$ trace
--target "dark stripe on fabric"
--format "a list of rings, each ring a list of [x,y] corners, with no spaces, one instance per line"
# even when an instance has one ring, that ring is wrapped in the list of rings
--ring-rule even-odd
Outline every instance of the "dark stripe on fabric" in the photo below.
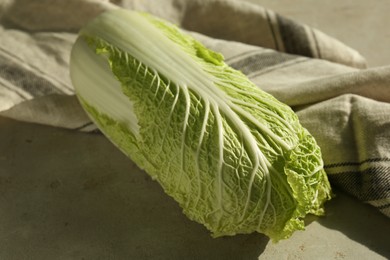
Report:
[[[288,18],[283,17],[279,15],[276,15],[282,40],[284,44],[285,50],[288,53],[300,55],[310,57],[314,57],[310,46],[310,42],[305,29],[304,26],[299,24]]]
[[[297,65],[297,64],[305,62],[311,60],[309,59],[300,57],[298,58],[294,59],[296,60],[287,61],[281,64],[279,64],[279,66],[270,67],[266,69],[258,71],[255,72],[250,75],[248,75],[252,78],[260,76],[274,71],[277,70],[291,66]]]
[[[390,207],[390,204],[386,204],[384,205],[375,207],[378,208],[380,210],[386,209],[386,208]]]
[[[0,62],[0,77],[1,77],[9,82],[13,85],[30,94],[33,96],[41,96],[51,94],[64,94],[64,92],[60,90],[54,85],[50,82],[38,75],[14,63],[4,62],[3,56]]]
[[[251,50],[245,51],[239,54],[233,56],[226,59],[225,60],[226,63],[230,63],[229,62],[236,59],[240,57],[247,56],[252,53],[256,53],[260,51],[257,49],[253,49]]]
[[[344,190],[354,196],[363,201],[370,201],[383,199],[390,198],[390,167],[371,167],[361,171],[348,171],[337,173],[328,174],[329,179],[332,184]]]
[[[0,50],[1,60],[8,60],[8,63],[15,63],[15,62],[11,62],[10,58],[14,59],[18,61],[17,64],[20,62],[21,63],[23,63],[23,59],[6,49],[1,47],[0,45]],[[62,87],[58,87],[54,85],[57,89],[61,89],[63,88],[73,93],[74,91],[73,87],[71,87],[60,81],[59,82],[57,78],[51,78],[53,81],[53,79],[58,82],[61,86]],[[34,73],[30,72],[31,73],[35,75],[38,74],[43,74],[45,73],[41,71],[42,68],[37,67],[33,64],[29,64],[27,65],[37,72]],[[7,57],[3,55],[7,55],[9,57]]]
[[[275,52],[264,52],[266,53],[261,53],[249,56],[237,61],[230,64],[233,68],[241,71],[246,75],[250,74],[254,72],[260,71],[273,66],[298,58],[298,57],[293,55],[283,54]]]
[[[325,169],[341,167],[350,166],[358,166],[363,165],[367,163],[378,162],[390,162],[390,158],[371,158],[364,160],[360,162],[344,162],[331,164],[325,165],[324,166]]]
[[[7,88],[9,91],[15,94],[21,98],[21,99],[26,100],[28,99],[13,89],[5,85],[1,85],[1,87]]]
[[[279,50],[279,46],[273,26],[274,26],[271,20],[271,18],[269,14],[269,11],[267,10],[265,10],[266,14],[266,18],[273,38],[275,47],[275,50]]]

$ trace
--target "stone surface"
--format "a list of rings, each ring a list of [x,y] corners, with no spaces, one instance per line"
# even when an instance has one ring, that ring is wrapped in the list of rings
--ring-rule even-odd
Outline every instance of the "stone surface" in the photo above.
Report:
[[[388,237],[390,230],[390,221],[374,209],[336,191],[337,197],[327,205],[327,217],[308,219],[307,231],[297,232],[290,239],[274,244],[261,234],[242,235],[213,239],[203,226],[191,221],[184,216],[176,203],[164,193],[158,184],[150,179],[146,173],[140,170],[102,135],[81,133],[52,127],[18,122],[0,117],[0,259],[255,259],[259,257],[263,259],[385,259],[390,256]]]

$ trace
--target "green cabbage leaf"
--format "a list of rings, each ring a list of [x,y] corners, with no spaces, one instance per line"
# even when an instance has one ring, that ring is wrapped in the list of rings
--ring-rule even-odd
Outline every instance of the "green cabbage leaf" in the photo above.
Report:
[[[160,183],[165,192],[176,200],[190,219],[203,224],[216,237],[241,233],[259,232],[267,235],[274,241],[287,238],[296,230],[304,230],[304,218],[309,213],[319,215],[323,214],[323,205],[331,196],[331,189],[323,167],[320,149],[311,135],[300,124],[296,115],[290,108],[256,86],[243,74],[227,65],[222,55],[206,48],[192,37],[180,31],[176,26],[147,14],[120,9],[102,13],[83,28],[72,50],[70,70],[72,81],[81,104],[94,122],[111,141],[154,179]]]

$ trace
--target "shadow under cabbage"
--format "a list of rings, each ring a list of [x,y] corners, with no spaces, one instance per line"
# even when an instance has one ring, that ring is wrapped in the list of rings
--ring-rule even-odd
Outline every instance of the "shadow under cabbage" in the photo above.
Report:
[[[365,246],[371,250],[385,257],[390,259],[390,249],[389,244],[390,224],[389,219],[373,207],[358,200],[338,189],[334,187],[333,188],[336,197],[334,198],[326,204],[326,215],[316,219],[320,224],[328,228],[340,231],[349,238]]]

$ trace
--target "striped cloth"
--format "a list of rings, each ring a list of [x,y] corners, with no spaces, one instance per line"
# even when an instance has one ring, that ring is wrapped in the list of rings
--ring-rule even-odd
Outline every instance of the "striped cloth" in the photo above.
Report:
[[[210,48],[223,54],[230,65],[248,75],[258,86],[292,107],[297,113],[302,123],[315,137],[322,150],[325,167],[332,185],[375,207],[385,215],[390,216],[390,67],[366,69],[364,59],[357,52],[325,34],[259,6],[239,1],[205,0],[158,0],[109,1],[87,0],[43,0],[39,1],[16,0],[0,3],[1,24],[0,30],[0,115],[20,120],[90,132],[97,131],[83,111],[74,95],[68,72],[69,54],[77,32],[84,23],[103,11],[120,5],[125,8],[147,11],[177,24],[188,31]]]

